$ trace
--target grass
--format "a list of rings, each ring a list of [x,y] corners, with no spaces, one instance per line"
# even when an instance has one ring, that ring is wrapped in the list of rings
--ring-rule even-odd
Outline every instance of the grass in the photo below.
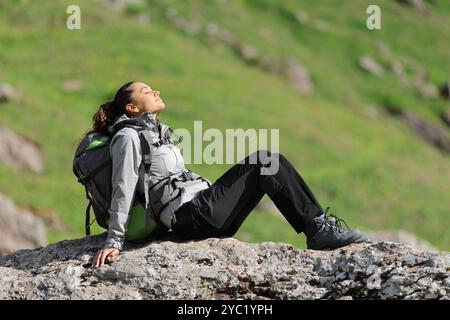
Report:
[[[112,11],[100,1],[86,1],[77,1],[82,10],[82,30],[72,31],[65,29],[65,9],[71,1],[57,1],[38,4],[33,2],[3,1],[0,5],[0,81],[7,81],[23,94],[22,102],[1,104],[0,124],[37,141],[43,149],[45,172],[39,175],[0,164],[0,190],[21,206],[55,213],[67,228],[63,230],[50,230],[49,242],[82,236],[85,204],[84,191],[73,177],[71,163],[77,142],[89,125],[92,115],[101,103],[110,99],[119,86],[131,79],[144,81],[161,91],[166,103],[163,121],[174,128],[193,128],[193,120],[203,120],[203,128],[280,128],[280,150],[294,164],[324,206],[328,205],[352,227],[368,230],[401,228],[413,232],[444,251],[450,248],[449,220],[450,158],[419,139],[399,121],[383,113],[383,104],[391,101],[413,111],[440,126],[437,114],[450,106],[445,100],[420,98],[412,85],[403,85],[389,72],[380,79],[362,72],[356,63],[361,55],[370,55],[386,66],[393,60],[401,61],[413,77],[412,65],[419,64],[428,71],[433,82],[438,84],[448,79],[450,68],[447,63],[450,46],[445,30],[450,30],[450,6],[443,1],[432,7],[431,16],[425,17],[411,9],[390,1],[379,1],[382,9],[382,31],[368,31],[365,27],[367,1],[328,1],[326,5],[311,1],[228,1],[226,6],[219,1],[196,1],[188,2],[161,0],[147,2],[123,14]],[[233,31],[243,41],[257,48],[264,55],[280,58],[293,57],[308,68],[316,88],[312,97],[301,97],[282,79],[247,64],[222,44],[212,44],[199,35],[188,35],[176,29],[163,17],[168,7],[176,7],[181,16],[197,20],[203,25],[213,23]],[[255,210],[244,223],[237,237],[249,241],[283,241],[302,247],[304,242],[283,219],[261,210]],[[298,23],[293,18],[300,9],[326,22],[330,28],[325,32]],[[214,181],[232,165],[190,165],[186,166]],[[78,79],[84,83],[83,91],[76,93],[65,93],[60,86],[65,79]],[[383,57],[376,48],[380,40],[390,48],[390,57]],[[140,26],[137,18],[141,12],[151,16],[149,26]]]

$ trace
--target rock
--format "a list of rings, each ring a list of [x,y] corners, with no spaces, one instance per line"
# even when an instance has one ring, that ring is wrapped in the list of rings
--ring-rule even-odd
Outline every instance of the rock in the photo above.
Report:
[[[113,10],[121,13],[132,7],[142,7],[144,3],[142,0],[105,0],[106,5],[113,9]]]
[[[82,90],[83,88],[83,84],[81,81],[77,80],[67,80],[62,83],[62,89],[67,92],[78,92]]]
[[[41,220],[30,212],[22,209],[18,209],[10,199],[0,193],[0,232],[1,236],[0,247],[0,255],[6,255],[21,249],[26,249],[35,248],[46,244],[46,237],[45,226]]]
[[[250,65],[258,67],[274,75],[280,76],[288,79],[294,89],[302,95],[310,95],[314,90],[314,86],[312,81],[306,68],[292,59],[288,59],[270,58],[262,55],[257,48],[240,40],[233,32],[225,28],[219,27],[216,23],[211,22],[204,26],[194,21],[189,22],[180,17],[176,9],[169,8],[165,12],[166,19],[176,28],[190,34],[200,34],[213,43],[221,43],[233,50],[244,62]]]
[[[329,28],[328,24],[324,21],[319,19],[313,18],[305,11],[298,11],[294,16],[295,18],[299,23],[304,25],[308,25],[317,30],[322,31],[327,31]]]
[[[257,49],[254,47],[250,45],[244,43],[240,43],[242,44],[238,47],[238,52],[243,60],[249,64],[253,64],[257,62],[259,54]]]
[[[198,21],[192,20],[188,20],[178,19],[176,22],[176,23],[181,30],[185,33],[190,35],[194,35],[198,34],[202,32],[202,26]]]
[[[330,29],[328,23],[325,21],[319,19],[315,19],[311,22],[311,26],[317,30],[322,31],[324,32],[329,30]]]
[[[415,72],[414,79],[412,79],[412,84],[413,82],[414,87],[423,98],[437,98],[439,95],[439,89],[431,82],[429,73],[424,67],[416,63],[412,63],[411,65]]]
[[[443,85],[441,86],[440,91],[441,96],[445,99],[448,100],[450,99],[450,81],[448,81]]]
[[[416,85],[416,87],[421,96],[425,98],[434,98],[438,97],[439,93],[438,89],[436,87],[433,83],[429,82],[417,82]]]
[[[406,75],[404,71],[403,65],[399,62],[397,61],[395,61],[390,64],[390,71],[391,71],[397,76],[401,83],[406,84],[408,81]]]
[[[373,241],[386,241],[398,243],[405,244],[409,246],[415,250],[421,251],[438,252],[438,250],[428,242],[424,240],[419,238],[415,235],[411,233],[404,230],[394,230],[392,231],[383,231],[365,232],[365,236],[366,235]]]
[[[437,98],[439,95],[439,91],[437,87],[430,81],[428,73],[425,71],[421,71],[419,72],[418,73],[418,77],[415,83],[416,88],[423,98]]]
[[[133,245],[127,244],[123,253],[106,266],[95,270],[91,269],[91,260],[106,238],[106,234],[81,239],[64,241],[34,250],[22,250],[0,259],[0,299],[192,299],[417,299],[450,299],[450,285],[448,267],[450,263],[449,252],[441,253],[417,252],[404,245],[386,242],[357,244],[331,251],[300,250],[288,244],[268,242],[258,244],[246,243],[230,238],[211,238],[199,241],[180,242],[172,236],[145,244]]]
[[[416,10],[425,15],[428,14],[428,10],[425,4],[422,0],[397,0],[399,3],[408,5],[415,8]]]
[[[0,103],[5,102],[12,102],[16,103],[20,101],[21,99],[20,95],[14,90],[12,86],[7,83],[0,83]]]
[[[413,132],[424,140],[433,145],[437,147],[442,151],[446,153],[450,153],[450,138],[445,131],[445,130],[435,125],[428,122],[421,118],[417,115],[409,111],[404,110],[398,107],[392,106],[387,106],[386,108],[389,113],[401,119]]]
[[[311,80],[307,69],[292,59],[287,59],[284,63],[285,68],[284,72],[287,78],[295,89],[302,95],[309,95],[313,93],[314,89],[314,85]]]
[[[43,169],[43,164],[41,155],[41,151],[37,143],[17,135],[9,129],[3,126],[0,126],[0,162],[16,167],[28,169],[36,173],[42,173]]]
[[[376,76],[380,76],[384,74],[384,70],[373,58],[366,56],[362,56],[359,60],[359,64],[361,68],[371,74]]]
[[[296,20],[301,24],[305,24],[309,23],[311,19],[309,15],[306,11],[298,11],[295,15]]]
[[[444,111],[440,114],[441,118],[446,125],[450,127],[450,109],[446,111]]]
[[[205,30],[206,34],[210,36],[214,36],[218,35],[220,30],[218,24],[214,23],[215,22],[211,22],[209,23],[208,23]]]
[[[212,34],[216,35],[219,40],[229,47],[241,58],[248,64],[255,64],[259,58],[259,54],[258,50],[254,47],[241,41],[234,33],[228,30],[224,29]]]
[[[273,75],[278,75],[282,74],[283,70],[283,64],[279,61],[266,56],[262,56],[259,61],[259,67],[263,69],[264,71],[268,72]]]

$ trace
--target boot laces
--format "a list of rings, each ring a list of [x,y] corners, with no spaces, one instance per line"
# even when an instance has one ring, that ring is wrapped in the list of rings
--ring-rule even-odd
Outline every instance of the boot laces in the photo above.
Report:
[[[327,226],[333,230],[337,231],[341,233],[344,232],[344,227],[343,229],[342,222],[348,230],[350,229],[346,223],[343,219],[341,219],[334,214],[330,213],[329,212],[330,207],[327,207],[324,213],[323,224],[322,228],[321,229],[326,227]]]

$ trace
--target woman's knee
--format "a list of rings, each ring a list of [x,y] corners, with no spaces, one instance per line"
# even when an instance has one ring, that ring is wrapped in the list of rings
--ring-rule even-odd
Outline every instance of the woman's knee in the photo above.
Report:
[[[264,149],[257,149],[259,150],[255,151],[248,156],[248,159],[250,164],[265,165],[269,163],[271,158],[273,154],[268,150]]]

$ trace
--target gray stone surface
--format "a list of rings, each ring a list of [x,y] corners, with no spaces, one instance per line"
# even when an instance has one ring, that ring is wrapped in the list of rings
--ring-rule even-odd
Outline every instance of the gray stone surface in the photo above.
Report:
[[[0,299],[237,299],[400,299],[450,299],[450,253],[440,253],[416,252],[404,245],[387,242],[356,244],[332,251],[300,250],[288,244],[268,242],[259,244],[246,243],[230,238],[211,238],[200,241],[180,242],[171,237],[145,244],[128,246],[125,251],[106,266],[93,270],[91,266],[91,260],[104,241],[107,234],[80,239],[63,241],[40,249],[19,251],[11,255],[0,258]]]
[[[42,173],[44,168],[41,149],[37,143],[28,139],[18,135],[8,128],[0,125],[0,162],[4,163],[10,166],[27,169],[39,174]]]
[[[11,200],[0,193],[0,256],[14,252],[21,249],[29,249],[38,247],[46,244],[46,233],[44,223],[29,211],[17,208]]]

